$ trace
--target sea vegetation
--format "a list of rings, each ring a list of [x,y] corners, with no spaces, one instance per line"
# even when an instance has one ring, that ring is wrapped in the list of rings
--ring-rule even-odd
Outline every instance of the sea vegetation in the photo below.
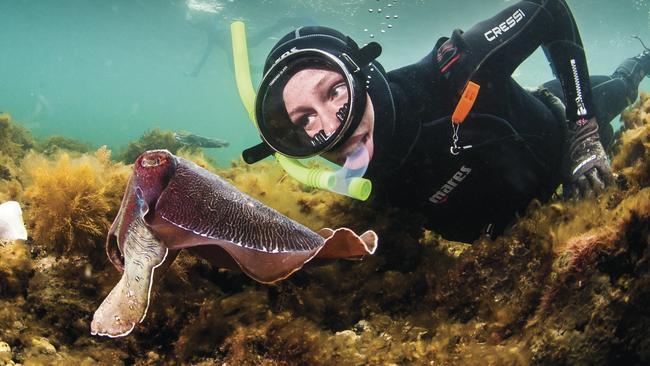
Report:
[[[74,252],[85,255],[98,251],[105,239],[106,233],[117,211],[130,170],[121,163],[110,162],[110,151],[104,146],[91,155],[87,154],[74,158],[65,152],[52,159],[37,153],[30,153],[22,161],[27,188],[24,193],[24,202],[29,234],[39,246],[49,252],[59,255]]]
[[[83,154],[91,152],[92,148],[89,143],[60,135],[53,135],[37,141],[34,150],[48,156],[52,156],[63,151],[77,155]]]
[[[19,179],[19,170],[18,166],[21,160],[36,143],[30,132],[19,124],[13,122],[10,114],[0,112],[0,202],[19,199],[20,193],[22,190],[22,185]]]
[[[629,179],[629,183],[639,187],[646,187],[650,185],[650,96],[646,93],[642,93],[638,102],[631,108],[623,114],[625,129],[620,136],[619,143],[617,147],[618,151],[612,162],[613,168],[623,173],[625,177]]]
[[[20,159],[34,146],[35,141],[30,132],[19,124],[13,122],[10,114],[0,112],[0,153],[9,157],[15,161]]]
[[[183,155],[229,179],[240,189],[312,228],[346,226],[359,230],[373,228],[381,235],[378,253],[361,261],[336,261],[313,263],[276,285],[261,285],[239,273],[213,268],[206,262],[183,251],[156,288],[146,320],[127,338],[111,339],[89,336],[89,325],[94,311],[119,278],[119,272],[104,259],[103,235],[119,204],[125,182],[124,165],[110,161],[106,150],[95,156],[88,154],[77,157],[27,154],[18,168],[24,182],[30,240],[0,246],[0,364],[167,365],[577,365],[650,364],[650,193],[647,156],[650,98],[644,94],[634,108],[624,114],[624,127],[613,161],[618,183],[596,199],[574,202],[532,202],[528,210],[505,234],[495,239],[482,238],[470,245],[445,241],[434,233],[421,229],[422,219],[413,213],[375,207],[304,187],[284,175],[276,163],[268,161],[251,167],[235,161],[229,168],[216,168],[200,154]],[[83,200],[94,208],[87,210],[64,205],[69,200]],[[72,196],[68,188],[74,185],[82,197]],[[68,193],[68,200],[46,199]]]

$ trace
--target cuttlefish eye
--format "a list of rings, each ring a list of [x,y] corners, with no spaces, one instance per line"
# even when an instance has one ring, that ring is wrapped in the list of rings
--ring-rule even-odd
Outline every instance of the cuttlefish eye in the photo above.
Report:
[[[154,158],[146,158],[146,157],[141,160],[141,166],[145,168],[150,167],[154,167],[166,164],[167,162],[167,158],[162,158],[158,157]]]
[[[139,178],[138,184],[144,184],[142,179],[155,179],[153,180],[167,179],[174,173],[176,166],[175,157],[165,150],[152,150],[146,152],[139,156],[135,163],[135,170],[136,174]]]

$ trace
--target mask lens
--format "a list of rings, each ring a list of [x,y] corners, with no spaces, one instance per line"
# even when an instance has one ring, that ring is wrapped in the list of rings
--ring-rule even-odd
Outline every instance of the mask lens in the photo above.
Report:
[[[333,147],[350,125],[353,90],[350,85],[352,78],[343,64],[324,57],[306,57],[302,56],[294,61],[277,64],[269,70],[262,83],[257,103],[257,118],[258,127],[263,138],[273,149],[290,157],[303,158],[317,155]]]

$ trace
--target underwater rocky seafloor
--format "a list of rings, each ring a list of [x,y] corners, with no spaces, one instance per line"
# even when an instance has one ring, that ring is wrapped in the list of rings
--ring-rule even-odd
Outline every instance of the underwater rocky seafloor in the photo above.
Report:
[[[472,245],[447,242],[419,227],[420,218],[404,211],[382,211],[328,193],[306,189],[285,176],[275,162],[249,166],[238,163],[218,171],[197,151],[176,152],[218,173],[244,191],[311,228],[347,226],[359,232],[372,227],[381,236],[378,253],[363,260],[313,263],[276,285],[260,285],[242,274],[213,268],[207,263],[183,251],[156,289],[147,317],[128,337],[113,339],[89,335],[92,314],[121,276],[104,255],[105,234],[117,212],[130,170],[128,165],[112,159],[106,147],[93,152],[87,145],[61,140],[36,141],[7,115],[0,115],[0,203],[10,199],[22,202],[30,240],[0,244],[0,365],[96,365],[332,365],[564,365],[650,364],[650,97],[644,94],[638,103],[623,115],[624,125],[612,164],[619,176],[618,184],[597,199],[576,203],[557,200],[544,205],[534,202],[508,233],[494,240],[480,239]],[[127,154],[155,143],[156,135],[164,142],[170,138],[162,131],[152,131],[127,148]]]

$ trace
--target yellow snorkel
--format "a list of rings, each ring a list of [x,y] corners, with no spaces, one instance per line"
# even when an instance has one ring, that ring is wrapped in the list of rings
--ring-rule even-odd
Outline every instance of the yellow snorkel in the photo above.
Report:
[[[308,186],[331,191],[364,201],[370,196],[372,185],[370,180],[359,177],[346,178],[332,171],[322,168],[309,168],[296,159],[287,157],[277,152],[273,154],[282,167],[291,177]],[[245,24],[241,21],[236,21],[231,24],[231,32],[236,83],[240,97],[249,115],[250,120],[257,126],[255,115],[255,100],[256,96],[251,77],[246,37]]]

